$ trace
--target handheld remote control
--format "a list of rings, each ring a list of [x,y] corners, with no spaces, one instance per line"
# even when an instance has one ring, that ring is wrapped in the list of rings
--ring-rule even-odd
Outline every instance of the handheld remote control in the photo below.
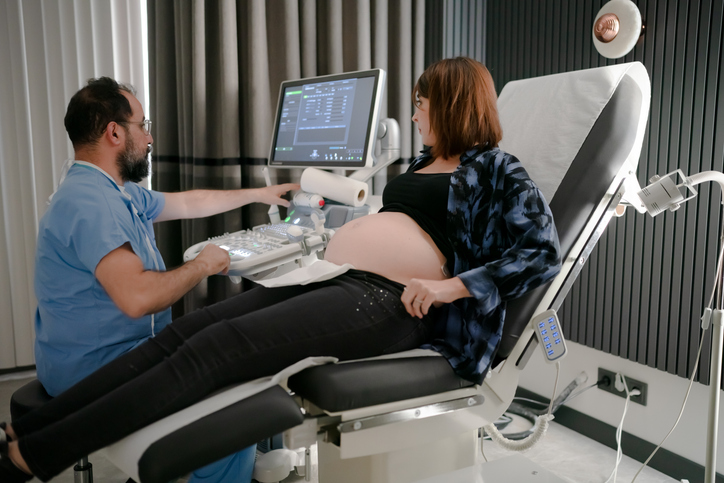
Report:
[[[555,362],[564,357],[567,351],[565,342],[558,318],[555,310],[548,310],[535,316],[532,321],[535,330],[543,352],[544,356],[548,362]]]

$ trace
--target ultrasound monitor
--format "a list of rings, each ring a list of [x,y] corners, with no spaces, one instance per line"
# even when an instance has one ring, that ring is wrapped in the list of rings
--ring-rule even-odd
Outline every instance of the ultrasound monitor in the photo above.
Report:
[[[280,91],[268,166],[278,168],[315,167],[322,168],[356,169],[374,166],[374,149],[380,108],[385,82],[385,71],[380,69],[369,70],[282,82]]]

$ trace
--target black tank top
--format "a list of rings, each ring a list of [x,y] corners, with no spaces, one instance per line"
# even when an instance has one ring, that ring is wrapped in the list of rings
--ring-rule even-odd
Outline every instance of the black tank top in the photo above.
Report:
[[[447,236],[446,226],[447,218],[447,206],[450,183],[451,173],[438,173],[424,174],[412,172],[407,172],[394,178],[388,182],[383,192],[383,207],[378,211],[383,212],[399,212],[410,216],[431,238],[445,257],[447,262],[448,271],[452,273],[454,258],[453,246]]]

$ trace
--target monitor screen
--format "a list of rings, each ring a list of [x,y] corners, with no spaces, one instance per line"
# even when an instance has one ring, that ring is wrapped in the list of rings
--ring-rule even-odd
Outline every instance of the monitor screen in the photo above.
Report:
[[[373,166],[374,145],[378,119],[378,113],[385,81],[385,72],[380,69],[363,71],[283,82],[281,86],[268,165],[274,167],[308,167],[352,169]]]

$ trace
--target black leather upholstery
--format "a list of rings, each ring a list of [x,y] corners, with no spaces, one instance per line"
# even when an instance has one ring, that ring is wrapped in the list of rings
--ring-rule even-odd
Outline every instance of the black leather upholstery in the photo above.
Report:
[[[305,398],[327,411],[336,412],[439,393],[473,385],[472,383],[455,375],[446,359],[442,357],[419,357],[409,358],[364,361],[352,363],[322,365],[307,369],[291,377],[288,384],[293,391],[300,391]]]
[[[637,133],[638,117],[631,114],[640,112],[643,100],[641,92],[635,81],[625,76],[591,129],[549,205],[553,214],[564,259],[570,256],[571,249],[583,232],[597,205],[609,189],[631,150]],[[547,286],[542,286],[508,303],[503,335],[497,354],[497,361],[507,358],[547,290]]]
[[[188,425],[156,441],[145,451],[138,464],[139,475],[142,483],[165,483],[249,446],[273,434],[277,434],[302,423],[303,416],[299,407],[281,386],[274,386],[258,394],[238,402]]]
[[[186,426],[153,443],[146,451],[139,462],[139,474],[143,483],[166,483],[230,454],[241,450],[272,434],[277,434],[302,423],[303,416],[297,404],[280,386],[275,386],[263,392],[234,404]],[[52,400],[38,380],[36,378],[13,393],[11,400],[11,418],[14,420]]]
[[[35,379],[14,392],[11,398],[10,408],[12,420],[15,420],[32,410],[40,407],[52,399],[47,393],[39,380]]]

